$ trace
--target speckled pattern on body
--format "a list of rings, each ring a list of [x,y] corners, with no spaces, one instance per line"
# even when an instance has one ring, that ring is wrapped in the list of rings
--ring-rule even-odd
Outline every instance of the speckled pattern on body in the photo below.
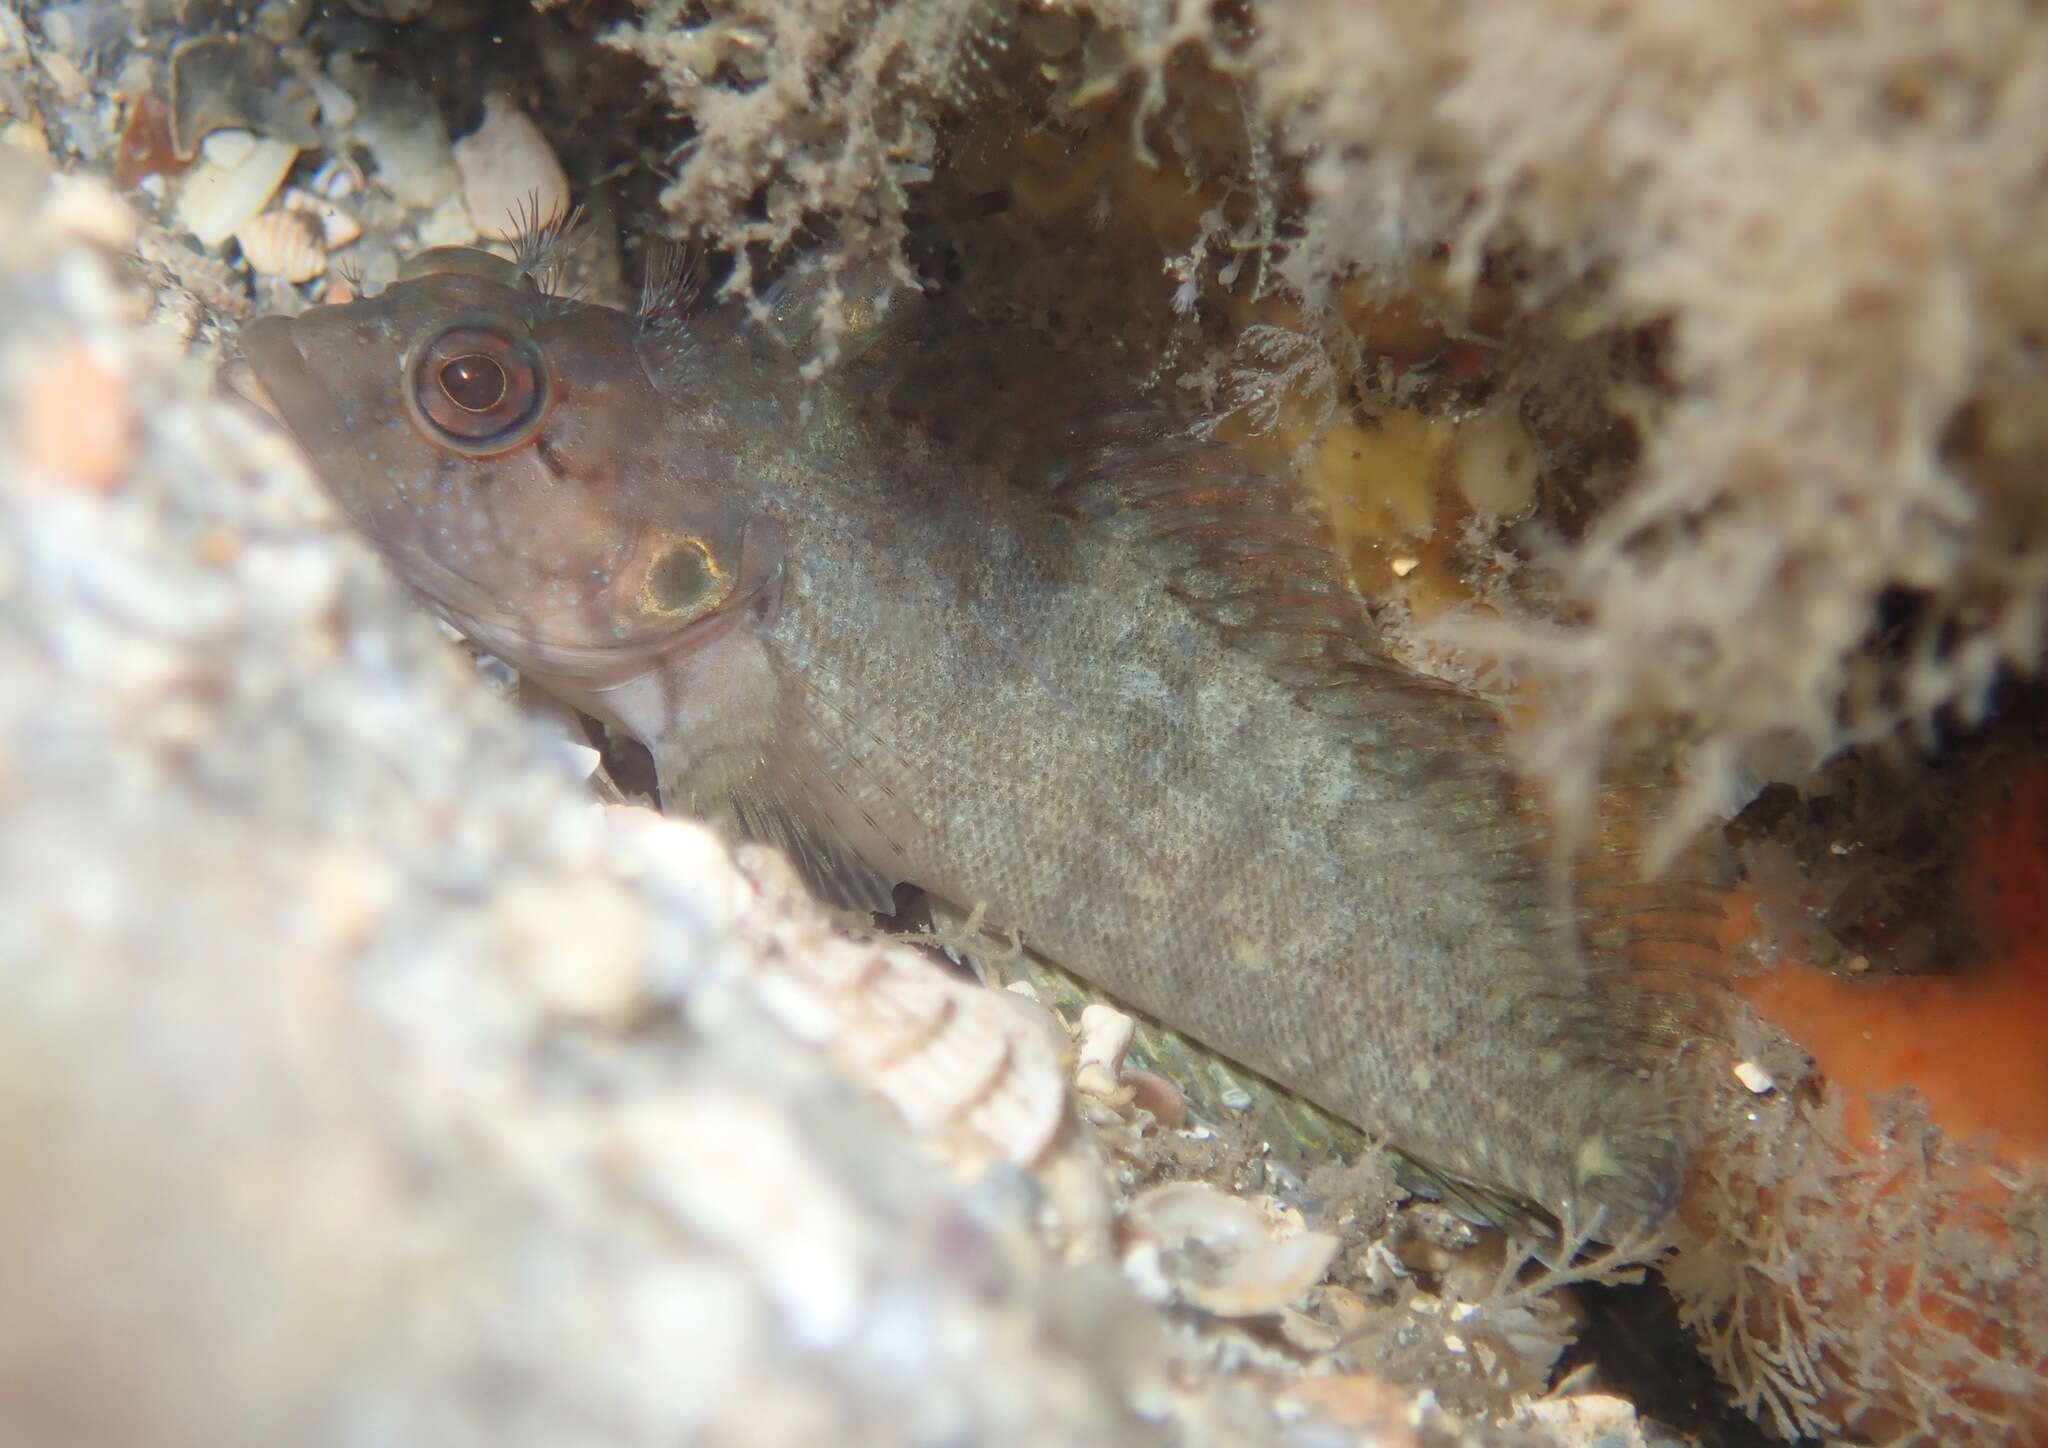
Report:
[[[914,295],[857,310],[848,363],[819,383],[800,377],[811,301],[792,287],[770,325],[656,296],[637,316],[548,295],[528,267],[468,252],[426,257],[379,297],[247,328],[246,355],[342,505],[418,591],[484,648],[651,746],[669,803],[791,848],[828,894],[885,908],[890,884],[905,880],[966,907],[1134,1006],[1453,1174],[1516,1192],[1581,1223],[1601,1208],[1608,1233],[1654,1224],[1676,1197],[1684,1149],[1645,1075],[1645,1043],[1555,895],[1507,770],[1489,705],[1396,668],[1371,648],[1370,621],[1304,504],[1226,445],[1193,440],[1182,419],[1004,334],[964,332]]]

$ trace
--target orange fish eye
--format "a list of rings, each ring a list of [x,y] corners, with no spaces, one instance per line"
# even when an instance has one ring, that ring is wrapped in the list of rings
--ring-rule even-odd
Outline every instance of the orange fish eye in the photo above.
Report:
[[[510,451],[529,441],[538,431],[549,407],[551,388],[538,346],[519,329],[482,322],[466,322],[440,330],[414,351],[406,370],[406,403],[415,425],[431,442],[467,456],[486,457]]]

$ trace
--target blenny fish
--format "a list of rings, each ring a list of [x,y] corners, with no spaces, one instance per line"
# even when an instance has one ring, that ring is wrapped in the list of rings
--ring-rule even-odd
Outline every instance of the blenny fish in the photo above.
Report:
[[[1628,964],[1596,942],[1627,924],[1556,885],[1539,820],[1513,778],[1493,705],[1392,662],[1311,503],[1229,443],[1199,435],[1187,411],[1015,331],[972,325],[878,273],[834,288],[838,365],[810,376],[821,289],[789,284],[762,309],[692,300],[676,269],[659,270],[636,313],[558,296],[546,281],[548,236],[509,260],[466,248],[423,253],[377,296],[248,325],[243,353],[344,511],[433,609],[541,687],[648,746],[666,806],[787,849],[826,898],[885,912],[902,882],[961,907],[1125,1003],[1450,1175],[1616,1236],[1663,1220],[1684,1174],[1684,1134],[1654,1080],[1662,1038]]]

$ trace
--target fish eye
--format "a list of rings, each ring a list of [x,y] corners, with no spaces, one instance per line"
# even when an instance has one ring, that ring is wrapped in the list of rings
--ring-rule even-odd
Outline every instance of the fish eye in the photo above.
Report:
[[[491,357],[478,353],[456,358],[442,365],[438,377],[442,393],[459,407],[468,412],[487,412],[503,399],[508,389],[508,380],[504,368]]]
[[[431,442],[470,457],[488,457],[512,450],[533,438],[551,403],[549,382],[539,349],[521,330],[479,322],[467,322],[441,330],[416,349],[406,371],[407,404],[415,424]]]
[[[706,541],[693,535],[685,535],[657,556],[648,568],[641,591],[641,606],[648,612],[679,617],[693,616],[722,601],[734,587],[729,573],[716,562]]]

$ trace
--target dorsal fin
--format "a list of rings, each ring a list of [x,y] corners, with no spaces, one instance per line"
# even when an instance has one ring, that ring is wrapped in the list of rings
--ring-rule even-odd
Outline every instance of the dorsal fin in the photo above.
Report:
[[[1613,790],[1603,802],[1601,827],[1566,859],[1536,791],[1516,777],[1501,709],[1477,694],[1415,672],[1378,646],[1376,626],[1318,507],[1292,478],[1256,467],[1238,447],[1198,435],[1189,411],[1107,380],[1102,369],[1051,356],[1037,337],[922,325],[916,301],[850,370],[880,408],[945,448],[964,451],[1043,496],[1044,507],[1157,554],[1166,587],[1289,690],[1300,707],[1336,721],[1379,773],[1400,770],[1402,787],[1429,803],[1440,828],[1461,832],[1464,857],[1492,873],[1510,901],[1555,920],[1556,951],[1520,989],[1547,996],[1574,994],[1584,1028],[1573,1044],[1617,1067],[1651,1067],[1691,1042],[1723,1033],[1713,972],[1702,968],[1713,951],[1718,904],[1713,887],[1697,879],[1641,881],[1637,840],[1655,800]]]
[[[1313,500],[1292,479],[1259,469],[1235,446],[1196,435],[1189,411],[1108,381],[1100,369],[1050,356],[1039,339],[984,331],[920,344],[908,327],[870,348],[855,372],[880,408],[944,448],[968,452],[1042,497],[1042,506],[1156,555],[1164,586],[1291,691],[1301,707],[1339,721],[1360,746],[1399,760],[1417,789],[1492,793],[1509,787],[1500,711],[1478,695],[1416,673],[1376,644],[1377,629]]]

